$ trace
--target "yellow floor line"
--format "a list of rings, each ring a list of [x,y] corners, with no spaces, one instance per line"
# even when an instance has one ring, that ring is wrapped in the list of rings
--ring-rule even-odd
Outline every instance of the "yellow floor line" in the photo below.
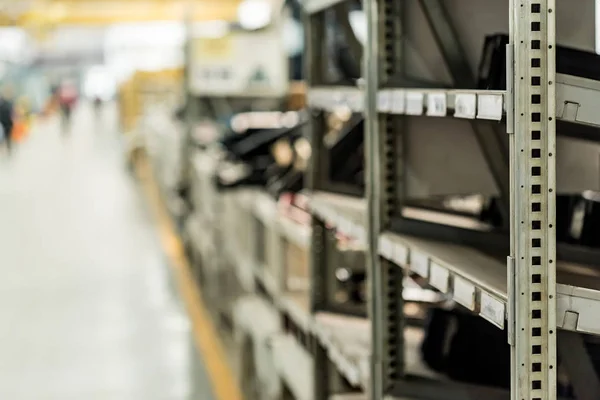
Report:
[[[138,160],[137,170],[154,217],[158,223],[161,243],[168,257],[171,266],[174,270],[179,291],[185,304],[192,323],[194,340],[210,379],[216,400],[242,400],[243,397],[234,374],[228,363],[224,349],[211,318],[206,309],[192,273],[180,239],[176,233],[173,223],[166,210],[158,188],[152,177],[148,163],[144,160]]]

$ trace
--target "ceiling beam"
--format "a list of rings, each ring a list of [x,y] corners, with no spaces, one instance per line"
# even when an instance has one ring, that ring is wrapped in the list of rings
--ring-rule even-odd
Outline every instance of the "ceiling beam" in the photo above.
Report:
[[[140,0],[114,1],[86,0],[82,1],[56,0],[49,0],[41,7],[41,3],[24,12],[19,17],[12,17],[0,14],[0,25],[14,25],[27,27],[69,25],[101,26],[119,23],[157,21],[181,21],[188,17],[192,9],[194,21],[202,21],[221,20],[232,21],[237,18],[237,10],[240,0],[209,0],[195,1],[191,7],[188,1]]]

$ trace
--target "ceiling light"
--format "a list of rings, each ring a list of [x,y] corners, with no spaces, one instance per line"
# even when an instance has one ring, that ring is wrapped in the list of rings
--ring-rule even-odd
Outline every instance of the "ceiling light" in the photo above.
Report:
[[[245,0],[238,6],[238,21],[242,28],[248,30],[254,30],[264,28],[271,22],[272,12],[272,4],[267,0]]]

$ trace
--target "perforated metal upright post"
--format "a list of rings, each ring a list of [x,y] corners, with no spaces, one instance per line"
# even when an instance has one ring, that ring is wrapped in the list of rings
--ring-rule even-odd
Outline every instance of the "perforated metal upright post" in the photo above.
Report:
[[[402,289],[403,275],[401,268],[389,261],[379,257],[377,250],[379,237],[382,232],[388,229],[392,216],[399,214],[404,191],[404,152],[403,117],[377,113],[377,92],[380,87],[388,87],[390,80],[402,76],[404,69],[403,50],[404,2],[393,0],[364,0],[364,7],[368,20],[368,35],[365,64],[367,88],[366,106],[367,130],[367,164],[369,171],[368,194],[369,216],[369,243],[372,253],[368,259],[368,264],[371,289],[370,294],[370,309],[372,324],[371,399],[382,399],[404,374],[404,323]]]
[[[509,338],[512,348],[512,387],[511,394],[513,400],[556,400],[556,306],[555,163],[555,13],[554,0],[511,0],[511,44],[508,50],[508,89],[507,93],[508,127],[511,138],[511,198],[512,202],[511,253],[509,260]]]
[[[182,187],[189,187],[191,178],[190,163],[190,159],[192,148],[191,138],[194,123],[197,118],[197,113],[196,100],[194,95],[191,91],[191,84],[193,69],[193,21],[190,16],[194,10],[193,5],[190,5],[190,11],[185,18],[185,27],[186,35],[184,47],[184,58],[185,56],[183,87],[184,115],[184,129],[181,148],[181,157],[182,155],[179,183]]]
[[[324,16],[321,12],[316,14],[304,14],[304,22],[306,50],[305,55],[305,74],[308,87],[315,86],[322,82],[325,69],[322,60],[323,53],[321,41],[323,40],[325,29]],[[323,138],[324,118],[321,110],[310,110],[309,121],[309,140],[313,151],[307,171],[307,187],[312,192],[323,189],[325,174],[322,161],[324,157]],[[325,258],[323,253],[325,246],[325,224],[313,215],[312,220],[311,263],[311,311],[318,309],[324,301],[324,291],[321,287],[323,282],[320,275],[323,271]]]
[[[365,98],[364,102],[365,116],[365,164],[366,168],[367,226],[367,250],[366,258],[369,289],[368,306],[372,338],[371,344],[370,365],[371,381],[369,397],[374,400],[383,397],[383,337],[381,333],[383,329],[383,316],[382,312],[384,305],[380,291],[383,286],[380,260],[378,252],[378,237],[381,231],[381,213],[382,209],[380,181],[381,167],[381,145],[377,109],[377,93],[379,86],[379,64],[378,56],[379,30],[377,2],[373,0],[363,0],[363,7],[367,20],[367,39],[364,54],[363,64],[365,84]]]
[[[310,303],[311,313],[320,312],[329,301],[332,295],[330,288],[331,284],[328,272],[328,258],[326,253],[328,244],[327,236],[329,233],[323,221],[313,215],[311,219],[312,232],[310,254],[310,269],[311,282]],[[326,69],[324,48],[325,28],[325,15],[322,11],[314,14],[304,13],[304,20],[305,38],[306,47],[304,60],[306,81],[309,88],[323,83]],[[326,173],[326,150],[323,145],[323,139],[325,124],[325,119],[322,110],[310,110],[309,134],[311,146],[313,151],[307,174],[307,187],[312,192],[324,189]],[[314,350],[314,400],[327,400],[329,396],[329,389],[334,378],[335,372],[331,367],[329,359],[325,349],[317,343]]]

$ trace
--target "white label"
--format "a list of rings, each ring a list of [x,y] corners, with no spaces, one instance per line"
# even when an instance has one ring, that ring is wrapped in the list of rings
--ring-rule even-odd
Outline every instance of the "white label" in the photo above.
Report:
[[[447,99],[445,93],[429,93],[427,96],[427,116],[446,116],[447,112]]]
[[[408,263],[408,250],[406,246],[402,244],[395,244],[394,246],[392,260],[397,264],[402,267],[406,267]]]
[[[478,94],[477,114],[477,118],[484,119],[500,121],[502,117],[503,111],[503,96],[500,94]]]
[[[391,260],[393,256],[393,245],[392,243],[388,238],[384,237],[380,237],[379,242],[379,254],[383,257],[389,260]]]
[[[460,118],[475,119],[476,113],[476,104],[477,100],[475,94],[455,94],[455,112],[454,116]]]
[[[467,308],[472,311],[475,309],[475,289],[474,285],[463,279],[455,276],[454,281],[454,300]]]
[[[424,100],[424,96],[422,92],[414,92],[410,91],[406,93],[406,108],[405,113],[408,115],[422,115],[423,113]]]
[[[449,271],[445,268],[438,264],[432,261],[430,272],[430,284],[434,287],[439,290],[443,293],[447,293],[449,289]]]
[[[505,308],[504,303],[498,300],[492,296],[482,291],[481,296],[481,304],[480,315],[487,320],[491,322],[495,325],[502,329],[504,328],[505,316]]]
[[[382,113],[386,113],[391,111],[392,107],[392,99],[391,92],[388,90],[383,90],[378,92],[377,107],[378,111]]]
[[[416,251],[412,251],[411,254],[410,266],[412,271],[416,272],[416,273],[425,278],[427,278],[429,274],[429,259],[427,255]]]
[[[404,114],[405,110],[405,92],[402,90],[394,90],[392,93],[392,102],[391,113],[396,114]]]

